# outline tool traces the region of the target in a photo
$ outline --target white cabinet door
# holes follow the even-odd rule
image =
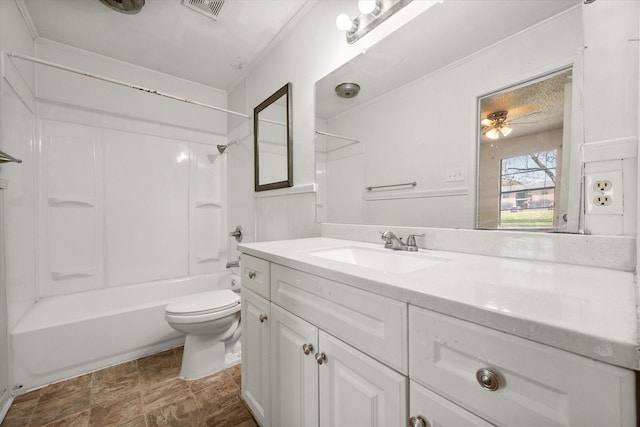
[[[242,293],[241,317],[242,362],[241,366],[242,374],[242,393],[243,397],[261,426],[270,427],[269,370],[270,338],[270,303],[261,297],[243,288]]]
[[[414,421],[417,426],[432,427],[472,427],[476,426],[485,427],[491,427],[492,425],[451,402],[441,397],[422,386],[410,380],[409,392],[410,396],[410,406],[409,415]],[[422,424],[415,422],[415,420],[421,420]]]
[[[319,341],[319,357],[326,356],[323,362],[319,367],[320,397],[320,425],[328,427],[401,426],[407,425],[407,378],[332,336],[320,330]]]
[[[313,427],[318,425],[318,365],[314,357],[318,347],[318,328],[281,308],[272,304],[271,309],[271,422],[273,426],[284,427]]]

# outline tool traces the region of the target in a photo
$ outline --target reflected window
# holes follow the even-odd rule
[[[547,228],[553,227],[554,221],[555,193],[556,179],[557,149],[502,159],[500,166],[500,199],[501,203],[499,221],[500,228],[507,228],[511,227],[522,228],[542,227]]]
[[[571,153],[572,69],[566,69],[495,93],[479,99],[479,156],[477,196],[477,227],[487,229],[565,230],[565,213],[569,205],[568,176]]]

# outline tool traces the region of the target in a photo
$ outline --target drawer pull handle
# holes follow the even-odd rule
[[[309,355],[314,349],[312,344],[303,344],[302,348],[305,355]]]
[[[327,358],[325,353],[316,353],[315,356],[315,358],[318,364],[321,365],[327,361]]]
[[[249,279],[254,279],[256,276],[256,272],[254,271],[249,271],[248,274]]]
[[[409,420],[409,427],[428,427],[428,423],[425,418],[424,419],[422,416],[412,417]]]
[[[480,368],[476,373],[476,378],[479,384],[486,390],[490,391],[494,391],[498,390],[500,386],[499,377],[496,372],[490,369],[486,368]]]
[[[267,320],[268,316],[265,314],[261,314],[259,317],[260,322],[263,323]]]

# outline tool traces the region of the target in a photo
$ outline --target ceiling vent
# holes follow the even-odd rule
[[[197,12],[217,21],[221,10],[223,7],[229,0],[182,0],[182,4],[187,7]]]

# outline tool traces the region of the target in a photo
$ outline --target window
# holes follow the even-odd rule
[[[501,228],[552,228],[554,220],[557,149],[552,151],[539,152],[508,158],[501,160],[500,187],[500,220],[499,224]]]

